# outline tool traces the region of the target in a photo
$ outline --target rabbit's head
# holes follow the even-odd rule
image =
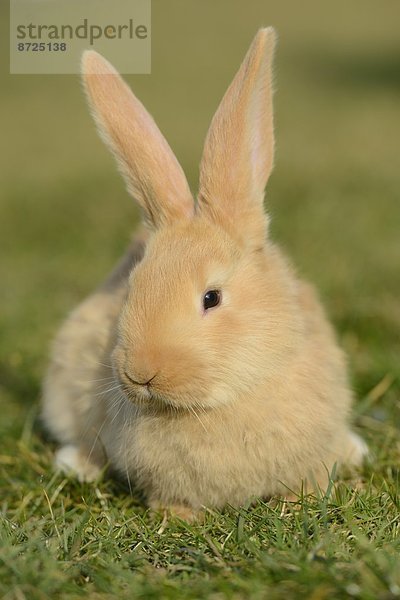
[[[200,172],[199,195],[195,204],[183,172],[171,150],[149,114],[109,63],[94,51],[85,52],[83,60],[83,75],[89,101],[101,134],[115,155],[130,192],[141,207],[146,221],[152,231],[143,259],[130,274],[127,297],[119,321],[118,341],[113,354],[115,373],[128,397],[136,402],[153,407],[172,407],[180,410],[205,409],[247,398],[254,388],[274,380],[288,363],[302,328],[297,303],[297,287],[291,271],[268,239],[268,219],[263,209],[264,189],[272,168],[274,144],[273,132],[271,66],[275,39],[274,31],[269,27],[258,32],[238,72],[226,93],[213,119],[206,139]]]

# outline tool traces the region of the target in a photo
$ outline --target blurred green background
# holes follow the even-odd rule
[[[299,272],[317,285],[349,356],[353,383],[358,398],[367,398],[369,421],[382,420],[399,425],[400,326],[400,215],[399,180],[400,5],[399,0],[318,2],[203,0],[152,0],[152,75],[126,77],[137,95],[153,115],[185,169],[194,191],[197,186],[198,166],[206,130],[214,112],[259,26],[274,25],[279,36],[275,67],[276,167],[267,190],[267,206],[273,218],[272,235],[286,248]],[[8,74],[8,4],[2,0],[0,7],[1,44],[0,119],[0,366],[1,438],[10,450],[31,407],[37,407],[42,374],[46,363],[50,341],[63,317],[105,276],[126,245],[138,214],[121,181],[111,157],[97,136],[77,76],[12,76]],[[366,427],[366,437],[374,438],[374,428]],[[381,381],[376,393],[366,396]]]

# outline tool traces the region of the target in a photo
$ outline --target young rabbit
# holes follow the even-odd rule
[[[268,219],[263,210],[264,189],[273,165],[274,139],[273,131],[271,67],[275,38],[273,28],[260,29],[213,119],[205,143],[196,205],[182,170],[150,115],[109,63],[94,51],[86,51],[83,58],[83,78],[89,102],[102,137],[115,155],[130,192],[142,208],[147,226],[135,239],[123,260],[103,285],[70,315],[55,341],[51,364],[44,384],[43,415],[46,425],[62,445],[56,456],[57,465],[74,470],[81,479],[93,480],[106,463],[145,493],[149,507],[166,508],[185,518],[191,518],[204,506],[240,505],[255,496],[290,495],[305,487],[307,491],[325,489],[334,464],[359,465],[367,448],[348,426],[352,398],[347,379],[344,357],[312,287],[298,278],[283,255],[268,236]]]

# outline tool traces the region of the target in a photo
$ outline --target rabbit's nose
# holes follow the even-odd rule
[[[140,377],[136,375],[134,376],[130,375],[127,371],[123,371],[127,379],[132,383],[136,385],[144,386],[148,386],[155,378],[157,374],[158,373],[155,374],[151,377],[146,380],[146,377]]]

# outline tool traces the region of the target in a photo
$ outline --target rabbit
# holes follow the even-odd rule
[[[51,362],[43,386],[43,420],[48,429],[62,445],[54,458],[59,468],[74,471],[81,480],[93,481],[106,465],[143,493],[148,506],[192,520],[206,508],[220,509],[227,505],[239,506],[257,497],[292,497],[302,491],[326,491],[334,465],[360,466],[368,447],[350,428],[349,420],[352,401],[344,356],[312,286],[301,280],[269,234],[269,218],[263,207],[265,187],[273,166],[274,146],[271,68],[276,36],[272,27],[258,31],[243,62],[221,102],[207,134],[200,170],[199,192],[196,204],[180,165],[150,115],[113,67],[94,50],[85,51],[82,61],[84,87],[99,132],[115,156],[128,189],[143,211],[143,224],[121,262],[103,284],[69,316],[55,340]]]

